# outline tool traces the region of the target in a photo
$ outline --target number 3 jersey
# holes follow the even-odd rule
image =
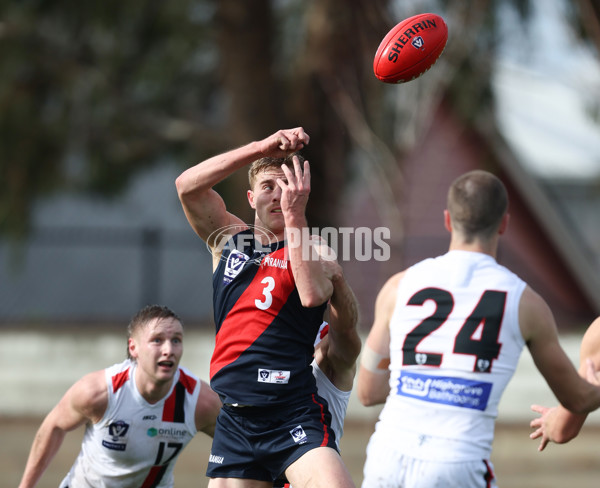
[[[104,416],[97,424],[87,424],[79,455],[69,473],[60,486],[62,488],[152,488],[174,487],[173,468],[178,455],[196,433],[195,411],[200,385],[199,379],[181,366],[176,373],[171,391],[159,402],[150,405],[140,394],[136,386],[134,376],[136,362],[127,360],[105,369],[108,392],[108,405]]]
[[[211,386],[221,397],[223,403],[243,405],[264,406],[291,405],[305,400],[317,391],[311,365],[314,352],[314,340],[321,324],[326,304],[308,309],[302,306],[283,241],[263,246],[256,240],[250,229],[234,235],[223,249],[221,259],[213,275],[213,301],[216,332],[215,346],[210,367]]]
[[[443,461],[486,460],[490,455],[495,421],[501,396],[515,370],[525,343],[519,327],[518,313],[521,296],[526,284],[518,277],[486,254],[456,250],[439,257],[425,260],[408,269],[399,285],[396,304],[390,323],[390,393],[380,417],[378,428],[394,434],[401,450],[404,444],[410,456]]]

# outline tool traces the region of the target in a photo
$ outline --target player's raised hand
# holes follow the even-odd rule
[[[285,215],[290,212],[300,212],[304,213],[310,192],[310,167],[308,161],[304,161],[304,165],[302,169],[298,156],[294,156],[292,160],[294,165],[293,172],[285,163],[281,167],[285,175],[286,181],[280,178],[276,180],[282,191],[280,204],[282,211]]]
[[[303,148],[309,143],[310,137],[301,126],[296,128],[280,130],[258,143],[260,151],[264,156],[273,157],[284,157]]]

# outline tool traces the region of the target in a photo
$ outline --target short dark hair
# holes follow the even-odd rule
[[[252,163],[249,169],[248,174],[250,189],[252,189],[254,185],[257,174],[262,171],[273,168],[278,169],[284,164],[293,168],[293,157],[297,156],[301,165],[304,161],[304,157],[298,153],[294,153],[282,158],[264,157],[257,160]]]
[[[178,321],[183,327],[183,322],[177,314],[168,307],[159,305],[149,305],[144,307],[135,314],[130,321],[127,327],[127,339],[131,338],[139,329],[147,324],[154,319],[161,319],[172,318]],[[131,356],[129,352],[129,346],[127,346],[127,357],[131,360]]]
[[[497,231],[508,208],[508,197],[506,189],[501,180],[491,173],[481,170],[476,170],[465,173],[453,181],[448,193],[447,207],[452,221],[453,228],[460,232],[468,243],[473,241],[477,237],[485,239],[491,238]]]

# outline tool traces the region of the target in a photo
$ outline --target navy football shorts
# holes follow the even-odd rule
[[[334,432],[330,428],[331,418],[326,401],[315,394],[302,404],[291,407],[260,407],[246,406],[236,407],[225,404],[222,408],[217,420],[206,476],[216,478],[238,478],[265,481],[273,481],[282,475],[289,465],[314,448],[326,446],[337,450]]]

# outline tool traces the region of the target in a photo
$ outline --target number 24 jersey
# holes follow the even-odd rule
[[[500,398],[515,370],[525,343],[520,330],[518,317],[519,303],[526,283],[487,254],[456,250],[439,257],[425,260],[408,269],[399,285],[396,304],[390,323],[390,394],[380,418],[382,423],[435,438],[454,440],[453,449],[441,449],[439,456],[444,459],[482,459],[489,455]]]

